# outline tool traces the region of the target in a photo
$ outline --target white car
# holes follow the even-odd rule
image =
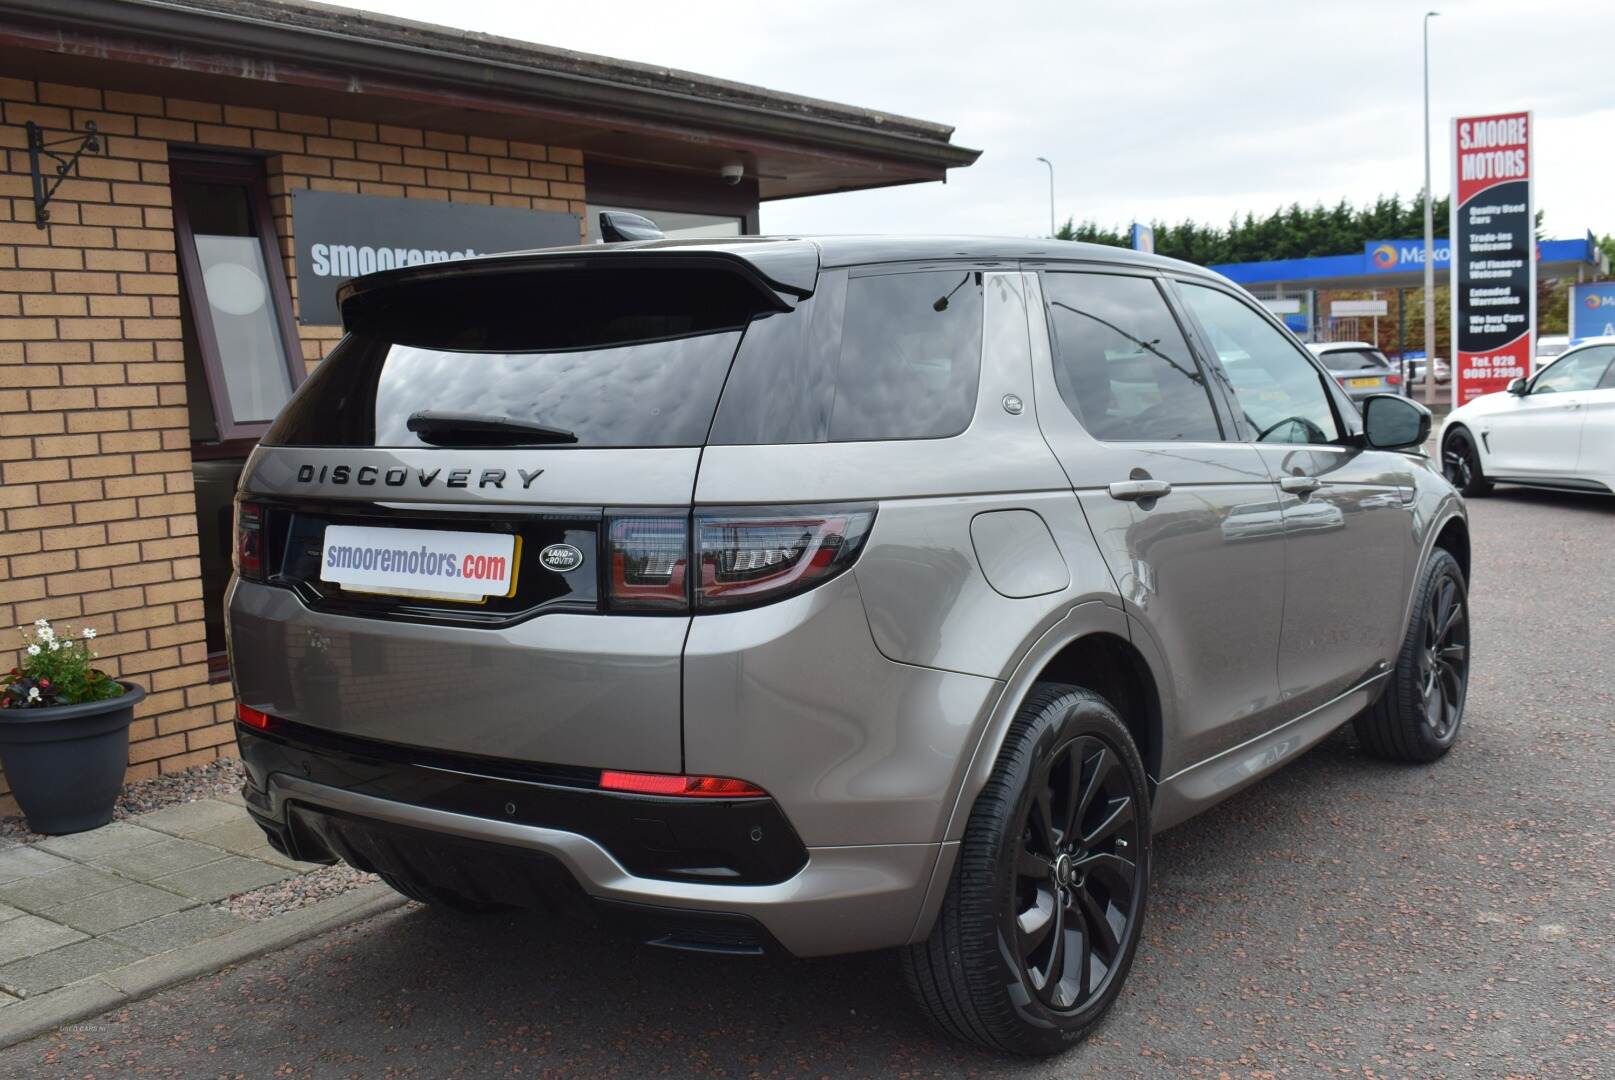
[[[1528,379],[1515,379],[1505,392],[1484,395],[1451,412],[1443,427],[1440,444],[1444,473],[1467,496],[1484,494],[1497,482],[1556,489],[1615,494],[1615,337],[1582,341]]]
[[[1544,367],[1569,349],[1571,344],[1570,339],[1567,335],[1544,335],[1538,338],[1534,353],[1537,367]]]

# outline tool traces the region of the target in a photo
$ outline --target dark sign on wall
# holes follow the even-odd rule
[[[565,213],[296,189],[293,195],[293,224],[299,300],[298,321],[305,325],[328,325],[341,323],[335,291],[347,279],[375,271],[471,257],[476,255],[575,244],[581,239],[579,217]]]
[[[1531,178],[1531,116],[1530,112],[1454,119],[1454,195],[1451,203],[1453,370],[1454,405],[1461,405],[1481,395],[1504,390],[1512,379],[1530,375],[1535,335],[1535,269],[1534,208]]]

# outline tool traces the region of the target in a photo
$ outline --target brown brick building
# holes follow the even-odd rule
[[[760,200],[940,179],[977,155],[950,143],[951,128],[682,73],[333,8],[257,0],[0,0],[0,628],[43,617],[96,627],[103,665],[151,690],[131,731],[130,779],[203,763],[233,749],[233,707],[218,610],[229,567],[229,498],[242,462],[274,411],[341,334],[339,326],[308,321],[299,288],[294,192],[303,189],[370,198],[357,209],[396,200],[520,211],[586,239],[597,207],[636,209],[670,230],[719,234],[756,232]],[[93,126],[95,146],[58,174]],[[307,285],[329,292],[341,275]]]

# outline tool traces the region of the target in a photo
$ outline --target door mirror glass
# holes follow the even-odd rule
[[[1398,395],[1376,394],[1365,399],[1362,409],[1366,442],[1373,448],[1390,450],[1419,447],[1428,439],[1431,427],[1431,414],[1423,405]]]
[[[1524,396],[1528,390],[1528,381],[1522,377],[1516,377],[1507,385],[1507,393],[1517,396]]]

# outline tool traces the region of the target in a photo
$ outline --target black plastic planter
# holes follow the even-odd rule
[[[114,699],[38,709],[10,709],[0,712],[0,764],[31,830],[54,835],[85,831],[109,823],[123,784],[128,758],[128,730],[135,706],[145,697],[145,688],[119,679],[126,692]]]

